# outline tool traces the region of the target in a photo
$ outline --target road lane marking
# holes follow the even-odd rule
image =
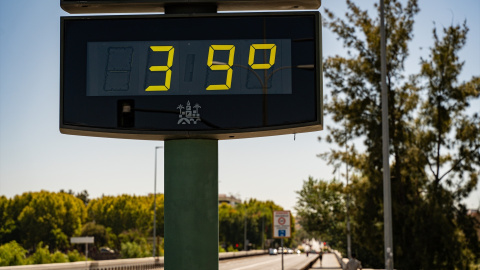
[[[253,264],[246,266],[238,268],[231,269],[234,270],[242,270],[247,269],[261,265],[266,264],[272,263],[273,262],[277,260],[278,260],[278,258],[274,258],[273,260],[266,261],[254,264]]]

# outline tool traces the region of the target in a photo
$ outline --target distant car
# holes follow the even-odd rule
[[[296,252],[297,254],[301,254],[302,253],[301,250],[297,249],[296,248]]]
[[[293,254],[294,253],[293,249],[289,248],[287,250],[288,255],[289,254]]]
[[[101,247],[100,249],[100,253],[112,254],[115,253],[113,250],[107,247]]]
[[[270,248],[269,250],[269,254],[272,255],[277,255],[278,253],[277,249],[273,248]]]

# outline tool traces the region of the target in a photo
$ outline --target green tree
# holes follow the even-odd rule
[[[80,228],[86,217],[86,210],[83,202],[71,195],[64,193],[55,193],[44,191],[39,192],[29,192],[16,196],[12,199],[0,198],[0,207],[2,211],[0,215],[2,222],[0,225],[0,241],[5,242],[15,240],[22,244],[27,250],[34,249],[39,242],[43,242],[49,245],[53,249],[63,249],[69,246],[69,237],[79,233]]]
[[[121,251],[121,243],[125,242],[120,235],[135,231],[144,238],[151,236],[153,233],[153,211],[154,207],[153,203],[154,195],[144,196],[133,196],[124,194],[119,196],[102,196],[101,198],[93,199],[89,202],[87,209],[88,213],[89,221],[105,227],[110,243],[114,242],[114,248]],[[164,198],[163,194],[157,194],[156,209],[156,227],[157,237],[163,237],[164,229]]]
[[[243,217],[239,211],[234,207],[227,203],[223,203],[219,205],[219,238],[220,244],[226,248],[233,247],[237,244],[243,243],[243,239],[242,226]]]
[[[7,266],[22,265],[26,264],[26,257],[27,251],[22,247],[15,241],[10,242],[3,245],[0,245],[0,266]]]
[[[98,249],[101,247],[105,246],[109,246],[110,239],[110,235],[105,227],[105,226],[97,224],[93,222],[89,222],[85,224],[84,225],[81,232],[81,236],[93,236],[95,241],[94,242],[95,247]]]
[[[153,196],[133,196],[124,194],[119,196],[104,196],[101,198],[91,200],[88,206],[88,214],[90,221],[93,221],[97,224],[112,228],[112,232],[118,235],[124,231],[135,229],[146,233],[152,230],[153,222]],[[163,195],[157,195],[157,231],[162,234],[163,230]]]
[[[64,249],[69,246],[69,237],[79,234],[82,222],[86,219],[86,210],[82,201],[69,194],[63,193],[55,193],[44,191],[24,195],[31,200],[29,200],[17,217],[19,235],[24,247],[30,248],[35,247],[37,243],[43,242],[53,249]]]
[[[15,228],[15,222],[10,212],[10,206],[11,200],[7,198],[4,196],[0,196],[0,243],[4,243],[12,239],[11,235]]]
[[[387,80],[391,166],[394,253],[395,267],[403,269],[465,269],[478,256],[478,242],[471,233],[471,222],[464,217],[465,213],[461,200],[466,197],[477,184],[480,161],[479,140],[479,117],[477,112],[471,115],[465,113],[472,99],[479,97],[479,78],[475,77],[467,82],[457,82],[463,63],[458,60],[458,52],[466,42],[467,25],[444,28],[444,37],[439,37],[434,29],[434,43],[429,57],[421,59],[422,69],[420,74],[407,77],[405,73],[405,61],[408,56],[408,44],[413,35],[414,16],[419,12],[417,0],[409,0],[404,4],[396,0],[385,0],[387,53]],[[327,112],[338,125],[328,127],[327,142],[337,144],[342,150],[335,150],[322,156],[332,164],[346,163],[353,167],[355,180],[349,190],[354,202],[352,206],[353,222],[352,240],[358,248],[358,254],[366,265],[378,268],[383,266],[383,201],[380,78],[380,38],[379,15],[373,20],[369,14],[351,1],[347,0],[348,10],[345,21],[327,10],[324,24],[336,34],[348,50],[348,57],[336,56],[328,57],[324,63],[325,76],[328,82],[327,87],[331,89],[331,98],[325,106]],[[353,139],[364,142],[365,150],[360,154],[355,147],[345,145]]]
[[[251,200],[232,206],[223,202],[219,207],[219,236],[220,244],[229,251],[236,249],[240,250],[244,250],[245,227],[246,229],[246,236],[250,244],[249,248],[258,249],[263,249],[262,244],[267,245],[267,239],[273,239],[273,211],[284,209],[271,201],[262,202],[255,199],[249,199]],[[285,239],[285,246],[291,245],[293,239]],[[295,224],[294,216],[291,216],[291,224]],[[296,232],[292,225],[292,235]]]
[[[316,180],[311,177],[308,180],[303,182],[302,190],[296,192],[299,196],[295,208],[300,219],[300,223],[305,231],[330,243],[331,246],[341,251],[345,250],[346,229],[345,224],[345,196],[343,184],[335,179],[329,182],[321,180]]]

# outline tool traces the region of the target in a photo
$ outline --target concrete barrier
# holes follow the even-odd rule
[[[341,253],[340,252],[336,250],[332,250],[332,251],[335,255],[339,263],[343,270],[344,269],[346,268],[346,264],[342,258],[343,258]]]
[[[42,264],[36,265],[8,266],[0,267],[0,270],[86,270],[84,269],[93,270],[140,270],[155,269],[164,265],[164,257],[157,257],[155,260],[152,256],[147,258],[129,259],[103,260],[99,261],[89,261],[87,262],[83,261],[67,263]],[[229,252],[219,253],[219,260],[221,260],[268,254],[268,250],[253,250],[249,251]]]

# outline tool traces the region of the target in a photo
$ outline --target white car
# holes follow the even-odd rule
[[[272,255],[277,255],[278,253],[277,249],[273,248],[270,248],[269,250],[269,254]]]

